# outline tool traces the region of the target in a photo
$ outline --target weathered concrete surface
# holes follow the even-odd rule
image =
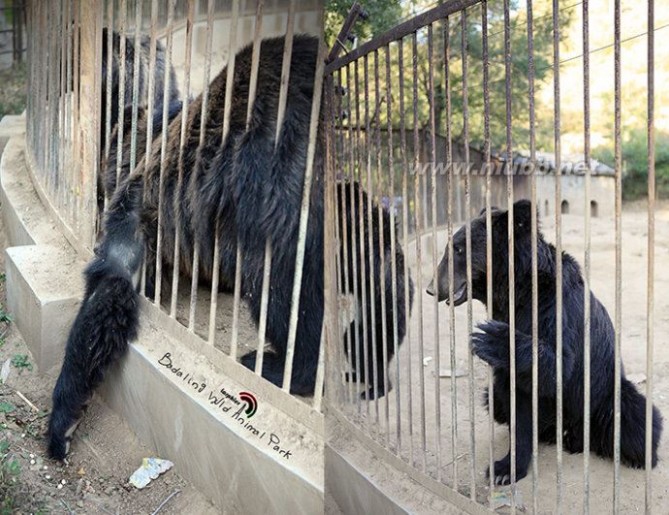
[[[257,412],[249,417],[244,411],[248,405],[240,399],[240,393],[247,391],[249,387],[221,374],[216,364],[203,356],[195,356],[186,348],[144,317],[137,343],[131,345],[129,354],[111,373],[101,393],[114,410],[122,414],[139,437],[162,456],[166,456],[175,462],[178,469],[227,513],[317,514],[323,512],[323,440],[269,404],[261,393],[251,392],[257,399]]]
[[[412,467],[403,461],[403,466],[395,466],[377,453],[382,448],[377,444],[372,444],[359,438],[358,432],[343,424],[331,410],[326,410],[325,482],[326,488],[326,499],[333,501],[335,505],[334,509],[340,509],[342,513],[381,514],[401,515],[409,513],[455,515],[462,513],[488,513],[484,507],[478,506],[465,497],[452,491],[435,480],[429,481],[435,486],[433,491],[415,480],[405,471]]]
[[[40,370],[47,370],[61,361],[68,330],[76,314],[82,289],[81,273],[84,263],[71,248],[60,234],[36,195],[26,168],[24,134],[25,118],[17,116],[9,116],[0,120],[0,146],[5,146],[0,161],[0,201],[4,225],[10,247],[5,249],[7,272],[7,296],[8,308],[33,355],[36,364]]]
[[[60,363],[64,352],[64,344],[80,303],[80,296],[83,289],[83,282],[80,272],[84,263],[72,252],[64,252],[61,248],[43,245],[30,245],[6,249],[7,299],[9,311],[32,353],[39,370],[46,370]]]

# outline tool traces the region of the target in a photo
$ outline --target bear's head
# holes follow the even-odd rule
[[[438,266],[436,277],[431,281],[426,291],[429,295],[437,296],[439,301],[444,301],[457,306],[467,301],[467,262],[471,261],[472,285],[472,298],[486,302],[487,250],[487,232],[486,209],[483,209],[476,218],[471,219],[471,256],[467,253],[466,226],[461,227],[452,237],[453,249],[453,299],[450,298],[449,250],[448,245]],[[491,208],[491,230],[493,254],[493,267],[508,269],[508,227],[509,215],[508,211]],[[529,200],[520,200],[513,205],[514,240],[516,249],[521,248],[530,249],[531,223],[532,206]]]

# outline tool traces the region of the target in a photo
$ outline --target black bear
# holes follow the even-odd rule
[[[202,95],[190,103],[187,111],[178,113],[166,129],[167,149],[161,160],[161,143],[155,131],[149,160],[142,159],[143,145],[138,145],[137,168],[130,170],[126,153],[122,156],[120,182],[104,177],[103,184],[113,194],[104,219],[103,233],[94,258],[85,271],[86,287],[83,303],[68,338],[64,363],[53,394],[53,408],[49,426],[49,453],[60,460],[66,455],[70,440],[86,404],[109,366],[125,352],[128,342],[136,336],[138,325],[136,288],[143,258],[149,263],[155,258],[158,222],[163,235],[163,260],[189,276],[194,248],[198,244],[200,277],[212,280],[215,235],[220,241],[220,283],[234,284],[238,244],[242,256],[240,289],[255,322],[259,322],[265,247],[268,238],[273,249],[266,337],[274,350],[264,355],[262,376],[281,387],[287,346],[300,214],[319,41],[309,36],[295,35],[293,46],[284,122],[275,143],[284,41],[281,37],[261,42],[256,96],[247,125],[248,90],[252,65],[252,46],[246,47],[237,54],[232,89],[233,102],[227,138],[222,138],[227,69],[223,69],[210,85],[205,128],[201,127]],[[311,394],[314,390],[323,321],[324,150],[323,131],[319,131],[314,162],[295,348],[290,393]],[[242,364],[254,369],[257,356],[254,351],[242,357]],[[397,318],[398,334],[404,336],[404,299]],[[171,262],[178,228],[180,257],[179,263]],[[387,237],[384,250],[375,245],[366,254],[388,253],[389,241]],[[180,149],[182,116],[186,116],[185,145]],[[398,290],[405,288],[403,270],[397,278]],[[369,292],[370,302],[381,302],[377,292]],[[389,349],[395,346],[392,332],[386,342]],[[200,145],[200,133],[205,131],[204,144]],[[146,126],[151,118],[148,114],[141,125]],[[379,349],[373,341],[369,349]],[[102,174],[116,173],[107,168]],[[387,269],[373,272],[390,274]],[[386,303],[386,312],[394,309]]]
[[[516,479],[520,480],[527,475],[532,449],[532,305],[531,202],[522,199],[513,205],[515,294],[516,424]],[[498,423],[509,424],[512,398],[510,391],[509,280],[508,211],[493,209],[492,214],[492,248],[493,319],[479,324],[479,331],[472,334],[472,352],[492,367],[494,374],[494,418]],[[562,319],[563,365],[563,440],[566,450],[573,453],[583,452],[584,284],[580,269],[573,257],[563,252],[561,257],[563,269],[563,312]],[[538,232],[537,266],[538,272],[539,440],[548,443],[556,442],[556,258],[556,249]],[[591,415],[591,450],[603,457],[612,457],[614,448],[614,327],[604,306],[590,292],[591,314]],[[448,251],[438,266],[436,285],[434,279],[427,292],[458,306],[467,300],[466,262],[470,259],[472,271],[472,298],[487,303],[486,260],[486,210],[471,221],[471,256],[467,256],[464,226],[453,237],[453,299],[449,299]],[[623,374],[621,380],[621,461],[628,466],[642,469],[645,465],[645,398]],[[495,484],[508,484],[511,479],[511,452],[494,464]],[[657,449],[662,429],[662,418],[657,408],[653,407],[652,467],[657,464]]]
[[[399,242],[395,243],[394,255],[391,243],[396,227],[392,225],[389,211],[375,204],[357,181],[337,182],[338,217],[340,239],[346,234],[346,252],[341,252],[339,257],[342,283],[340,292],[351,294],[356,293],[359,298],[372,299],[363,306],[364,313],[359,313],[344,336],[346,350],[350,360],[351,371],[347,379],[367,384],[368,389],[360,394],[362,398],[373,399],[383,396],[390,388],[390,384],[386,384],[384,373],[395,351],[394,342],[401,343],[405,337],[406,325],[413,301],[413,281],[404,275],[404,256]],[[395,285],[393,289],[393,266]]]
[[[125,54],[123,58],[125,65],[125,72],[121,78],[121,35],[116,31],[110,31],[105,27],[102,31],[102,98],[100,151],[104,151],[105,137],[108,116],[110,131],[117,125],[122,109],[126,123],[131,117],[131,110],[124,109],[132,105],[135,76],[135,62],[138,61],[137,83],[138,87],[137,103],[140,108],[146,108],[149,102],[149,89],[151,38],[145,35],[140,37],[139,48],[135,48],[135,36],[125,36]],[[170,66],[167,74],[165,70],[167,56],[165,49],[160,41],[156,41],[155,51],[156,55],[153,71],[154,84],[153,113],[162,113],[164,102],[171,104],[180,100],[174,68]],[[117,146],[113,140],[109,144]],[[111,59],[111,67],[108,66]]]

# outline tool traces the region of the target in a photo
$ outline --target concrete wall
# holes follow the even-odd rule
[[[615,180],[613,176],[600,175],[591,177],[591,216],[606,217],[612,217],[615,213]],[[560,177],[563,200],[561,208],[564,214],[585,215],[585,177],[580,175],[563,175]],[[555,175],[539,175],[537,179],[537,197],[541,217],[555,217]]]

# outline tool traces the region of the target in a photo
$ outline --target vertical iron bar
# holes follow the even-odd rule
[[[428,89],[430,136],[431,192],[432,244],[432,274],[433,278],[437,277],[438,258],[437,253],[437,205],[436,128],[436,113],[434,93],[435,81],[433,60],[434,56],[433,33],[433,27],[431,23],[428,27]],[[441,423],[440,368],[439,321],[439,299],[437,286],[437,293],[433,298],[434,332],[433,331],[434,359],[435,420],[436,438],[436,476],[438,481],[442,481]]]
[[[409,229],[409,218],[408,169],[408,165],[406,141],[405,101],[404,78],[404,39],[398,39],[398,61],[399,95],[400,150],[402,165],[402,238],[406,249],[408,250]],[[410,288],[408,279],[404,283],[406,340],[405,344],[408,348],[406,354],[407,379],[406,380],[408,397],[407,401],[409,444],[409,462],[413,467],[414,463],[413,405],[413,396],[412,391],[413,387],[411,366],[412,348],[412,343],[410,323]],[[404,259],[404,278],[409,277],[408,259]]]
[[[388,168],[390,176],[390,183],[389,187],[390,195],[389,207],[390,211],[390,225],[391,271],[391,278],[393,330],[393,353],[396,367],[395,374],[396,441],[396,451],[399,456],[401,452],[401,395],[399,345],[397,305],[398,306],[396,246],[397,248],[395,202],[395,178],[392,112],[393,100],[391,74],[391,47],[389,43],[386,47],[386,94],[387,102],[386,123],[388,143]],[[440,431],[440,420],[439,411],[437,411],[437,430]]]
[[[341,188],[342,193],[341,198],[341,203],[337,201],[338,215],[338,219],[341,229],[339,234],[340,240],[340,249],[342,260],[340,267],[340,279],[342,280],[340,292],[340,302],[342,293],[349,294],[348,288],[352,281],[355,285],[356,276],[350,277],[349,264],[349,249],[353,246],[349,243],[354,239],[354,228],[351,224],[352,235],[349,238],[349,225],[347,221],[348,216],[347,209],[352,209],[353,203],[348,207],[345,201],[345,191],[348,175],[345,171],[346,163],[345,158],[342,158],[340,167],[337,170],[342,176],[339,180],[337,191]],[[345,110],[343,99],[341,99],[340,106],[340,124],[341,128],[340,132],[342,145],[341,154],[343,156],[352,152],[351,141],[349,137],[349,133],[344,129],[344,118],[343,114]],[[347,388],[348,402],[353,402],[353,382],[348,380]],[[340,69],[337,72],[338,81],[337,82],[341,92],[343,81],[342,75],[344,70]],[[351,345],[351,338],[350,331],[346,331],[345,336],[349,346]],[[348,82],[350,74],[350,68],[348,64],[346,67],[346,79]],[[346,120],[350,128],[351,123],[350,119]],[[352,263],[356,262],[355,258],[351,258]],[[358,385],[355,389],[359,389]]]
[[[157,33],[158,5],[157,0],[152,0],[151,4],[150,33],[150,43],[148,77],[148,93],[146,113],[146,141],[144,165],[144,182],[143,197],[146,205],[148,197],[148,171],[150,160],[153,137],[153,125],[152,120],[155,107],[155,81],[157,49]],[[149,253],[147,248],[142,269],[140,292],[146,294],[146,289],[147,267],[151,265],[147,261],[147,257]],[[168,130],[165,126],[164,130]]]
[[[562,509],[563,487],[563,394],[562,390],[563,380],[563,311],[563,286],[562,279],[563,267],[562,256],[561,193],[562,189],[561,150],[560,87],[560,49],[559,0],[553,0],[553,63],[554,85],[554,142],[555,164],[555,189],[556,273],[556,393],[556,443],[557,459],[556,512],[561,513]]]
[[[448,259],[449,299],[454,299],[454,258],[453,235],[454,231],[453,222],[453,183],[454,173],[452,143],[452,114],[450,72],[450,20],[447,16],[444,20],[444,85],[446,93],[446,119],[445,123],[446,145],[446,158],[448,166],[447,183],[447,200],[448,204],[447,219],[447,229],[448,241],[447,245]],[[456,330],[455,307],[449,300],[449,345],[451,376],[451,446],[453,477],[453,489],[458,490],[457,441],[458,437],[457,418],[457,410],[456,351],[455,328]]]
[[[614,0],[614,100],[615,175],[616,179],[615,188],[615,316],[614,324],[615,334],[614,369],[614,447],[613,451],[614,467],[613,511],[617,514],[620,509],[620,445],[621,405],[621,376],[622,372],[621,353],[622,315],[621,289],[622,271],[622,172],[621,119],[621,9],[620,0]]]
[[[530,156],[530,163],[532,167],[531,184],[531,204],[532,208],[531,221],[531,247],[532,261],[531,266],[532,286],[532,497],[533,513],[538,513],[538,441],[539,399],[538,392],[539,370],[538,323],[538,223],[537,215],[536,152],[536,136],[535,131],[536,127],[535,108],[535,82],[534,39],[533,0],[528,0],[527,7],[528,53],[529,116]]]
[[[289,7],[284,44],[281,79],[275,138],[275,149],[278,145],[279,139],[284,120],[290,71],[294,31],[295,1],[291,0]],[[267,322],[270,284],[272,265],[272,252],[271,239],[268,237],[265,243],[265,252],[263,270],[263,275],[259,324],[258,345],[256,356],[255,372],[261,376],[264,355],[264,351]],[[251,107],[249,102],[249,115]]]
[[[142,60],[141,45],[142,1],[136,1],[135,8],[135,24],[134,47],[133,77],[132,90],[131,132],[130,163],[128,174],[133,172],[136,163],[137,143],[137,126],[139,110],[139,88],[140,64]]]
[[[299,227],[295,269],[295,275],[291,300],[291,311],[282,389],[289,393],[292,376],[292,371],[300,298],[306,240],[306,234],[309,215],[309,210],[311,195],[311,189],[318,127],[320,116],[321,95],[322,91],[326,49],[322,38],[319,43],[318,57],[315,76],[313,97],[309,131],[309,142],[307,152],[307,161],[303,186],[303,191]]]
[[[645,484],[645,512],[650,515],[652,504],[652,475],[653,409],[652,398],[653,390],[654,321],[655,242],[655,197],[656,193],[655,184],[656,178],[655,171],[655,138],[654,105],[655,71],[654,67],[655,33],[655,27],[654,0],[648,0],[648,20],[647,24],[648,38],[648,74],[647,81],[648,95],[647,104],[648,172],[648,243],[647,298],[647,338],[646,361],[646,388],[645,469],[646,473]]]
[[[375,108],[375,115],[376,125],[375,130],[376,150],[376,167],[378,200],[377,207],[377,220],[379,231],[379,238],[378,247],[372,252],[379,251],[379,284],[381,307],[381,333],[382,355],[376,358],[376,364],[381,357],[383,365],[383,371],[377,371],[377,375],[381,374],[386,393],[383,397],[385,416],[385,425],[384,430],[386,447],[389,447],[389,395],[387,395],[388,383],[387,321],[386,286],[386,273],[384,231],[382,197],[383,199],[383,179],[381,157],[382,153],[381,138],[381,98],[379,64],[379,49],[374,51]],[[369,190],[370,196],[374,194],[373,190]]]
[[[417,270],[422,270],[422,244],[421,221],[422,217],[421,204],[422,200],[420,196],[421,188],[420,173],[417,173],[419,168],[419,157],[420,153],[418,111],[418,32],[412,32],[412,64],[413,72],[412,76],[413,88],[413,155],[414,183],[415,221],[416,263]],[[425,394],[424,363],[423,312],[422,303],[422,272],[416,274],[417,290],[416,300],[417,304],[416,308],[419,316],[418,327],[418,350],[420,402],[420,413],[422,460],[422,470],[426,473],[427,461],[427,452]]]
[[[349,62],[346,66],[346,89],[348,97],[348,131],[347,136],[349,143],[349,173],[347,177],[351,202],[349,208],[351,212],[345,215],[344,221],[348,219],[355,221],[356,217],[355,190],[354,185],[355,153],[356,147],[354,142],[353,119],[351,105],[352,100],[351,85],[351,66]],[[355,225],[351,224],[350,247],[352,268],[352,283],[353,297],[358,300],[358,284],[362,284],[358,273],[357,242],[355,236]],[[360,346],[358,329],[360,324],[356,317],[352,325],[353,332],[352,336],[349,329],[346,337],[350,348],[354,348],[359,358],[359,350]],[[353,393],[353,382],[349,380],[349,395],[354,399],[360,411],[360,404],[359,359],[356,359],[356,368],[355,395]],[[348,224],[344,223],[344,236],[343,257],[346,274],[348,271],[348,254],[349,250],[347,242]],[[350,295],[347,283],[344,290]],[[347,193],[342,192],[342,201]],[[356,106],[359,100],[355,96]],[[346,208],[346,204],[342,202],[342,207]],[[356,124],[360,122],[356,117]],[[346,187],[344,182],[342,190]],[[356,61],[352,64],[356,66]],[[341,103],[343,107],[343,98]]]
[[[181,220],[183,216],[180,194],[183,188],[184,164],[184,148],[189,137],[187,133],[188,112],[190,97],[190,85],[194,13],[195,2],[189,2],[186,27],[186,36],[183,91],[182,96],[182,111],[178,163],[178,174],[176,191],[173,196],[173,205],[175,220],[172,278],[170,309],[170,316],[176,319],[179,286],[181,253]]]
[[[162,279],[163,245],[163,222],[164,186],[165,170],[167,159],[167,143],[169,112],[169,102],[163,101],[162,125],[163,129],[161,135],[161,151],[159,177],[159,187],[157,231],[156,238],[156,250],[155,291],[154,302],[157,307],[161,306]],[[166,35],[166,47],[165,51],[163,100],[169,98],[171,83],[171,75],[169,71],[172,65],[174,18],[174,13],[176,4],[176,0],[170,0],[168,4]],[[182,110],[182,117],[186,112]]]
[[[486,167],[486,295],[487,316],[489,320],[493,318],[493,307],[492,248],[492,177],[491,154],[490,123],[489,69],[488,24],[487,10],[488,10],[487,0],[482,3],[482,42],[483,64],[483,88],[484,110],[484,156]],[[494,378],[492,369],[487,367],[488,390],[489,432],[488,473],[489,485],[489,491],[492,492],[494,487],[494,438],[495,423],[493,415],[494,411]],[[492,495],[490,499],[492,504]]]
[[[126,58],[119,58],[118,81],[119,94],[118,98],[117,137],[117,145],[116,186],[119,184],[122,165],[123,151],[125,102],[126,90]],[[127,0],[121,0],[120,7],[119,46],[119,56],[125,57],[127,44],[126,40],[127,18]],[[109,49],[111,53],[114,49]]]
[[[365,351],[366,384],[369,388],[371,380],[371,386],[375,391],[378,386],[378,374],[376,365],[377,355],[376,343],[378,336],[376,332],[376,306],[374,300],[375,284],[374,269],[373,221],[372,202],[368,200],[366,211],[366,221],[369,232],[366,244],[368,251],[369,281],[369,296],[368,301],[371,308],[370,313],[371,342],[368,342],[368,347]],[[364,72],[363,77],[364,85],[366,155],[366,169],[367,192],[373,193],[371,167],[371,124],[369,112],[370,97],[369,92],[369,54],[365,54],[363,60]],[[379,418],[378,402],[375,403],[375,428],[378,428]],[[371,379],[369,375],[370,367],[369,363],[370,359],[369,353],[370,347],[373,372]],[[367,403],[369,411],[369,395],[367,395]]]
[[[234,71],[236,57],[237,29],[239,13],[239,0],[233,0],[231,22],[228,49],[228,58],[226,77],[226,85],[224,107],[224,116],[221,141],[221,146],[225,145],[229,133]],[[238,347],[239,317],[242,274],[242,251],[238,238],[236,252],[236,262],[233,301],[233,309],[232,332],[230,348],[230,356],[234,359],[236,359]],[[221,242],[217,240],[217,248]]]
[[[214,0],[207,0],[207,7],[204,74],[200,121],[200,135],[198,145],[196,152],[195,164],[191,173],[197,173],[196,170],[205,165],[202,164],[202,150],[205,144],[205,137],[207,133],[208,115],[209,88],[211,69],[213,38],[213,28],[215,4]],[[200,242],[198,237],[193,238],[193,247],[192,266],[189,314],[188,321],[188,331],[194,331],[198,292],[200,257]],[[211,297],[217,296],[218,291],[218,278],[216,278],[216,290],[213,289],[214,280],[214,276],[212,271],[212,284]],[[215,328],[215,309],[214,314],[213,324]],[[212,320],[210,318],[210,325],[209,330],[211,331]],[[213,337],[208,343],[213,344]]]
[[[516,459],[517,440],[516,435],[517,417],[515,331],[515,254],[514,231],[514,219],[513,204],[514,200],[513,177],[512,130],[512,103],[511,80],[511,49],[510,4],[509,0],[504,0],[504,37],[505,59],[505,84],[506,142],[507,203],[508,209],[508,261],[509,279],[508,283],[509,293],[509,322],[510,388],[511,403],[510,416],[510,449],[511,465],[510,469],[511,493],[511,514],[515,513],[517,505],[516,498]]]
[[[585,229],[584,282],[584,385],[583,429],[584,487],[583,514],[588,515],[590,511],[590,426],[591,356],[590,352],[591,344],[590,332],[591,328],[591,307],[590,298],[591,268],[591,210],[590,206],[591,190],[591,165],[590,152],[591,148],[590,131],[590,106],[589,21],[589,0],[584,0],[582,8],[583,18],[583,65],[584,87],[584,158],[586,170],[585,181]]]
[[[475,394],[474,363],[471,348],[471,335],[473,330],[472,291],[472,272],[471,253],[472,249],[471,218],[471,188],[470,165],[469,132],[469,126],[468,71],[467,12],[464,8],[461,13],[461,51],[462,67],[463,135],[464,159],[466,167],[465,178],[465,209],[466,253],[468,257],[466,261],[467,303],[467,312],[468,356],[469,402],[470,432],[469,442],[470,446],[470,496],[471,500],[476,500],[476,467]]]

